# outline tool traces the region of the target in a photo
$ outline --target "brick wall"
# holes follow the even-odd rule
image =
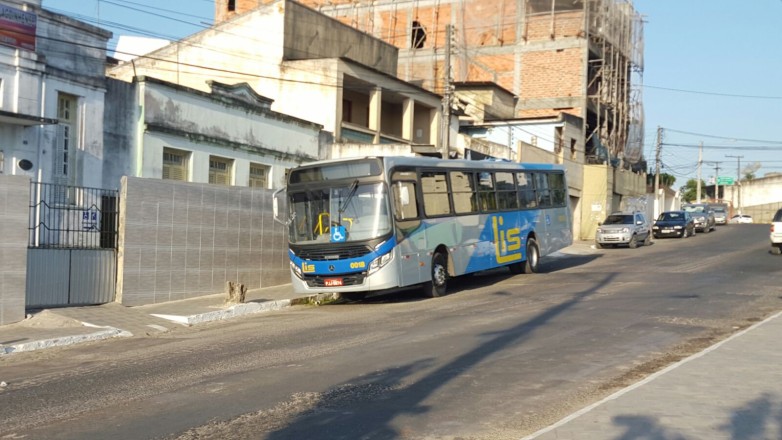
[[[130,306],[164,302],[224,292],[226,281],[238,281],[253,289],[290,283],[290,276],[287,249],[287,233],[285,227],[273,221],[272,206],[272,191],[245,187],[227,187],[153,179],[123,178],[121,190],[121,207],[118,270],[117,301]]]
[[[585,95],[584,81],[582,73],[583,67],[583,49],[575,48],[553,51],[544,51],[528,52],[523,54],[521,66],[522,74],[521,96],[525,99],[564,97],[580,97]]]
[[[559,12],[553,17],[549,14],[527,17],[526,36],[527,41],[535,41],[559,39],[563,38],[584,36],[584,14],[581,10],[571,12]]]
[[[22,176],[0,176],[0,326],[20,321],[25,318],[26,267],[27,257],[30,182],[29,178]]]

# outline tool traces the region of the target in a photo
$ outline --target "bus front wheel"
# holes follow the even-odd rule
[[[521,263],[522,273],[537,273],[539,270],[539,265],[540,253],[539,248],[535,239],[533,238],[528,238],[526,248],[526,262]]]
[[[425,296],[431,298],[443,296],[446,292],[448,278],[447,265],[447,258],[440,252],[436,252],[433,257],[431,267],[431,280],[425,283],[423,287],[423,292]]]

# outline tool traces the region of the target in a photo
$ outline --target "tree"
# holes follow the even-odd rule
[[[661,187],[672,187],[676,181],[676,177],[670,174],[666,173],[661,173],[659,183]],[[651,186],[654,184],[655,174],[651,169],[647,174],[647,184]]]
[[[743,177],[743,180],[748,182],[755,179],[757,170],[761,168],[761,164],[759,162],[755,162],[748,165],[741,170],[741,173]]]
[[[689,179],[686,183],[681,189],[681,193],[683,201],[687,203],[690,203],[696,200],[697,194],[697,179]],[[705,183],[701,180],[701,187],[703,188],[705,187]]]

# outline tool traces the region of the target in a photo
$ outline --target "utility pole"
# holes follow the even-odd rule
[[[442,125],[443,129],[442,137],[443,147],[442,158],[449,159],[450,143],[450,122],[451,112],[452,90],[451,65],[451,56],[452,24],[446,24],[446,41],[444,67],[444,84],[443,107],[443,118],[444,120]]]
[[[741,176],[740,172],[741,166],[740,168],[741,159],[745,156],[727,155],[725,157],[733,158],[737,158],[737,179],[735,183],[737,190],[737,206],[738,214],[741,214]]]
[[[702,179],[701,170],[703,158],[703,143],[701,140],[699,147],[699,152],[697,168],[697,172],[696,195],[696,203],[701,203],[701,183]]]
[[[719,203],[720,200],[719,195],[719,170],[721,169],[719,165],[722,162],[712,162],[716,165],[714,165],[715,169],[715,194],[714,196],[715,202]]]
[[[657,218],[661,212],[659,204],[659,185],[660,179],[661,157],[661,153],[663,132],[663,128],[658,126],[657,133],[657,139],[655,159],[656,166],[654,186],[654,190],[655,194],[653,210],[654,210],[654,218]]]

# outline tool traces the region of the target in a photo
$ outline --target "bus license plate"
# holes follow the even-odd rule
[[[324,280],[324,285],[327,287],[343,286],[343,280],[340,278],[328,278]]]

